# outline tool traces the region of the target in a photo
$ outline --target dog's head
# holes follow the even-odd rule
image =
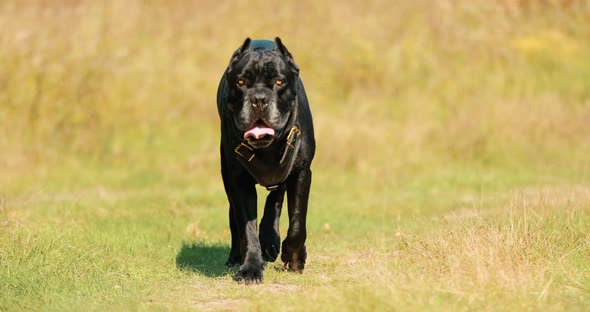
[[[263,148],[269,146],[279,135],[285,131],[290,117],[294,112],[299,70],[291,55],[278,37],[274,41],[246,39],[243,44],[233,55],[227,70],[227,79],[229,84],[228,107],[236,127],[253,148]]]

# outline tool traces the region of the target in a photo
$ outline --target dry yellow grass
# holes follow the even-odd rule
[[[569,145],[588,145],[588,96],[587,71],[590,66],[583,56],[588,53],[588,8],[584,1],[574,2],[562,9],[544,6],[508,10],[490,1],[420,1],[391,3],[386,1],[334,5],[303,2],[279,5],[256,2],[124,1],[67,1],[35,2],[7,1],[2,4],[2,71],[0,120],[3,145],[8,147],[2,157],[3,164],[21,163],[26,166],[40,157],[56,160],[62,158],[61,151],[110,159],[126,156],[129,144],[139,145],[135,139],[138,135],[149,141],[163,128],[177,135],[187,130],[203,132],[197,124],[208,129],[217,127],[214,96],[217,81],[230,53],[245,36],[260,38],[282,35],[296,53],[317,116],[319,140],[365,152],[359,153],[340,152],[336,149],[324,149],[317,155],[322,165],[365,167],[372,163],[405,156],[398,149],[413,154],[410,160],[432,150],[454,157],[482,158],[521,145],[527,154],[538,148],[556,149],[566,137]],[[351,116],[358,118],[351,126]],[[359,136],[372,140],[357,140]]]

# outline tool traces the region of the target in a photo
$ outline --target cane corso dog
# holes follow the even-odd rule
[[[242,45],[231,57],[230,62],[221,79],[217,94],[218,111],[221,121],[221,171],[225,190],[229,203],[229,221],[231,233],[231,249],[226,266],[240,265],[233,279],[239,282],[256,283],[262,282],[264,261],[274,262],[282,249],[281,259],[289,271],[302,272],[307,256],[305,244],[306,238],[306,219],[311,181],[310,167],[315,151],[315,143],[312,116],[302,81],[299,77],[299,68],[289,52],[278,37],[274,41],[246,39]],[[257,233],[257,199],[256,184],[262,185],[270,192],[267,197],[258,235]],[[287,235],[280,249],[279,219],[286,191],[287,197],[289,224]]]

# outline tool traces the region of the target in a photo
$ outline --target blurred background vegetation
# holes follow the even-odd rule
[[[218,172],[219,123],[215,103],[216,86],[232,52],[246,36],[265,39],[280,35],[299,63],[313,109],[319,144],[315,168],[327,172],[348,172],[372,178],[366,180],[376,184],[408,174],[456,165],[513,170],[525,166],[553,172],[588,173],[590,139],[590,4],[586,1],[527,1],[523,0],[407,1],[294,2],[238,1],[6,1],[0,5],[0,181],[6,182],[26,172],[46,173],[68,167],[75,173],[88,166],[141,170],[148,167],[162,174],[210,175]]]

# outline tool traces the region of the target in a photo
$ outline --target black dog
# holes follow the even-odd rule
[[[220,81],[217,94],[218,111],[221,119],[221,171],[225,189],[229,202],[229,215],[231,234],[231,251],[226,265],[240,265],[239,270],[234,276],[234,280],[247,283],[262,281],[263,260],[274,262],[279,254],[279,219],[286,190],[288,201],[289,226],[287,236],[283,242],[281,259],[289,270],[299,272],[303,270],[307,254],[305,246],[306,234],[306,218],[311,179],[310,167],[315,151],[315,144],[312,117],[304,88],[299,76],[299,68],[278,36],[275,41],[246,39],[242,46],[232,55],[229,65]],[[255,187],[257,183],[267,188],[270,192],[266,200],[263,217],[260,224],[260,233],[257,237],[257,196]]]

